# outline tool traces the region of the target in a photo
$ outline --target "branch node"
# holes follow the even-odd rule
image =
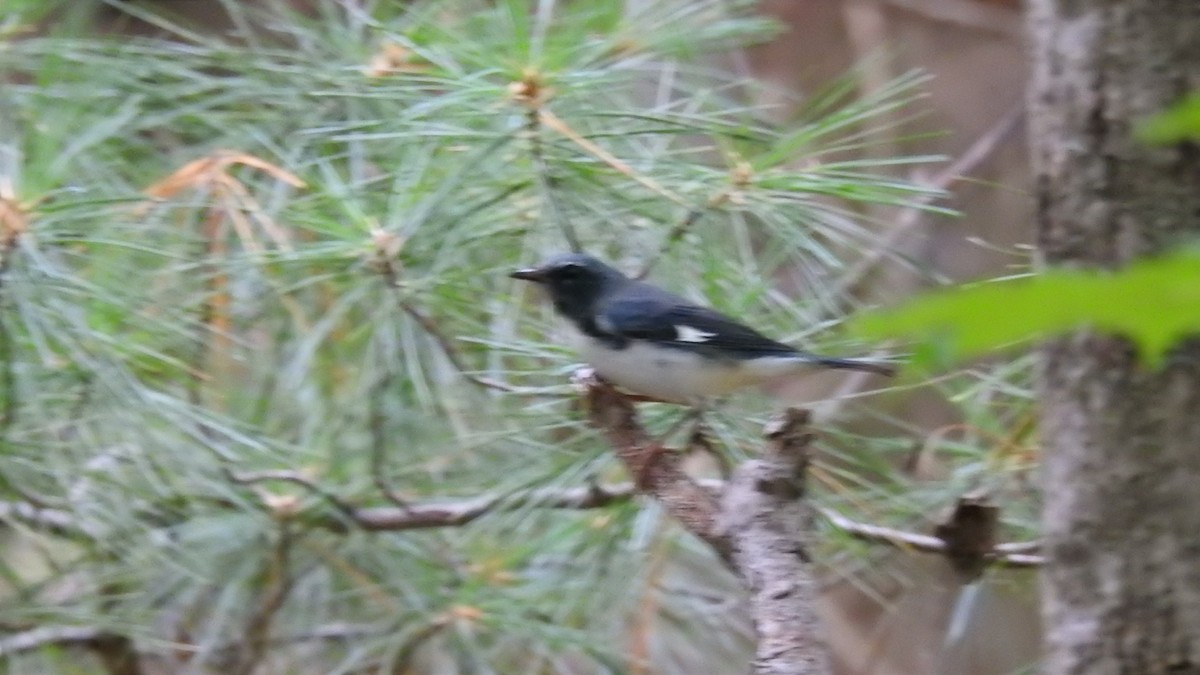
[[[948,520],[935,528],[935,535],[945,544],[945,555],[956,571],[968,580],[975,580],[992,561],[996,545],[996,534],[999,518],[999,508],[992,503],[985,493],[973,493],[961,496]]]
[[[816,612],[817,584],[811,565],[810,543],[815,510],[805,499],[805,475],[813,433],[809,429],[810,413],[805,409],[789,408],[771,420],[763,430],[767,445],[760,459],[739,465],[721,498],[718,530],[728,543],[731,565],[749,588],[751,612],[759,637],[754,672],[777,672],[823,674],[831,672],[820,621]]]
[[[546,86],[542,74],[534,69],[528,68],[523,71],[520,79],[510,82],[507,89],[510,98],[515,102],[533,111],[537,110],[543,106],[554,93],[553,89]]]
[[[764,428],[763,437],[770,442],[770,448],[773,453],[783,458],[798,459],[807,453],[807,449],[814,436],[809,427],[811,413],[807,409],[791,407],[777,415],[767,423]]]

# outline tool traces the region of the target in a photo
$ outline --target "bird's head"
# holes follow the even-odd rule
[[[536,283],[546,289],[558,310],[565,315],[572,316],[592,311],[597,300],[629,280],[620,271],[591,256],[579,253],[572,253],[555,256],[536,266],[511,272],[510,277]]]

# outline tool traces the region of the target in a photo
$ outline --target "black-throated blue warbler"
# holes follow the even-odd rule
[[[535,267],[511,272],[511,277],[536,283],[546,289],[558,314],[569,321],[574,347],[601,378],[630,392],[667,402],[697,405],[745,387],[767,384],[817,368],[850,369],[892,375],[892,366],[865,360],[824,357],[804,352],[766,336],[710,308],[700,306],[649,283],[627,277],[618,270],[587,254],[574,253],[556,256]]]

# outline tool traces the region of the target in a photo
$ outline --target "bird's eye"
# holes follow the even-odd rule
[[[556,271],[556,276],[563,280],[574,280],[579,278],[583,270],[581,266],[574,264],[563,264]]]

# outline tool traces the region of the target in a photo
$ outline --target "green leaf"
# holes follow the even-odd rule
[[[1152,144],[1170,144],[1179,142],[1200,140],[1200,92],[1195,92],[1167,110],[1145,121],[1137,130],[1137,136],[1144,142]]]
[[[992,282],[925,294],[896,308],[866,313],[849,322],[848,329],[857,336],[868,339],[905,336],[936,343],[938,352],[945,350],[959,360],[1086,327],[1124,335],[1136,343],[1145,361],[1153,366],[1171,346],[1188,333],[1200,332],[1200,250],[1186,249],[1166,256],[1142,261],[1117,272],[1097,270],[1052,270],[1034,277]],[[926,354],[936,350],[927,346],[917,350]]]

